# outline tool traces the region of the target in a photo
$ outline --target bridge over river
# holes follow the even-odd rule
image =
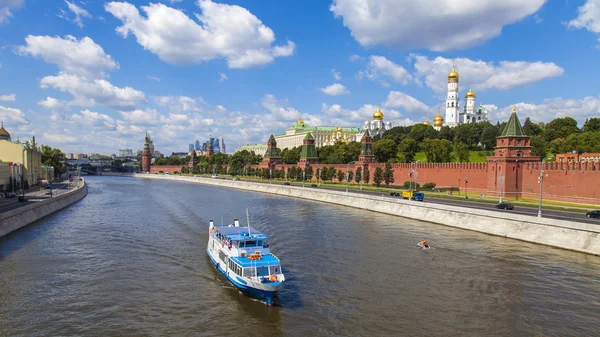
[[[89,193],[85,199],[34,224],[0,238],[0,336],[50,336],[63,335],[110,336],[370,336],[593,336],[599,332],[600,257],[582,254],[365,211],[302,200],[178,182],[114,177],[88,177]],[[230,286],[210,264],[205,252],[209,219],[230,221],[235,217],[244,219],[245,208],[249,208],[253,226],[272,236],[271,247],[283,262],[287,283],[280,294],[278,306],[268,307],[241,294]],[[417,248],[415,243],[425,237],[434,248],[425,251]]]

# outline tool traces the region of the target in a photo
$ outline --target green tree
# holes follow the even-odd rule
[[[392,168],[391,163],[390,164],[389,162],[385,164],[384,175],[384,181],[387,187],[388,186],[390,185],[390,183],[394,183],[394,179],[393,175],[394,171]]]
[[[578,129],[576,120],[570,117],[565,117],[563,118],[558,118],[553,120],[546,125],[544,131],[544,136],[546,140],[550,142],[556,139],[561,138],[566,138],[570,135],[579,133],[580,130]]]
[[[469,162],[469,150],[466,144],[459,142],[455,142],[453,145],[453,152],[458,162]]]
[[[311,181],[313,177],[313,173],[314,174],[312,166],[309,166],[305,168],[305,178],[307,181]]]
[[[348,181],[352,181],[354,177],[354,172],[352,170],[348,170],[347,175],[348,178],[347,179]]]
[[[318,170],[320,170],[319,176],[320,174],[320,180],[325,181],[329,179],[327,179],[328,175],[328,169],[326,167],[322,167]]]
[[[531,137],[532,154],[535,156],[539,156],[542,159],[544,159],[548,150],[548,143],[543,136],[539,135],[536,135]]]
[[[451,128],[448,126],[442,126],[438,134],[438,137],[441,139],[445,139],[449,141],[453,141],[454,139],[454,133],[453,128]]]
[[[529,117],[527,117],[523,125],[523,130],[525,134],[532,137],[542,135],[543,131],[542,127],[540,125],[533,123]]]
[[[301,147],[294,147],[290,149],[287,148],[281,151],[281,158],[284,163],[289,164],[296,164],[299,162],[300,158]]]
[[[66,168],[63,162],[66,155],[59,149],[48,146],[42,146],[41,160],[44,165],[50,166],[54,167],[54,176],[57,177],[61,175],[62,173],[66,172]]]
[[[419,124],[413,125],[407,137],[412,139],[419,143],[425,139],[432,138],[438,138],[438,132],[430,126],[420,123]]]
[[[382,139],[373,144],[373,152],[375,157],[378,162],[388,162],[396,153],[396,145],[393,140],[389,139]]]
[[[364,171],[364,180],[363,180],[367,185],[370,181],[370,171],[367,167]]]
[[[363,168],[359,167],[356,169],[356,173],[354,177],[356,183],[360,183],[360,182],[362,178],[362,169]]]
[[[600,130],[600,118],[596,117],[588,119],[587,119],[583,127],[583,132],[599,132]]]
[[[421,149],[425,152],[427,159],[428,163],[437,163],[450,162],[451,157],[452,145],[450,141],[443,139],[427,139],[422,143]]]
[[[480,139],[481,146],[485,149],[492,149],[495,147],[496,143],[496,138],[500,135],[500,131],[497,126],[491,125],[493,124],[489,124],[485,126],[484,127]]]
[[[331,180],[333,183],[333,181],[336,177],[337,172],[334,166],[328,168],[328,180]]]
[[[374,183],[377,187],[380,187],[380,185],[384,178],[384,173],[381,167],[377,167],[375,171],[373,179]]]
[[[397,152],[396,157],[398,162],[403,163],[408,163],[413,161],[415,156],[418,151],[418,142],[411,138],[404,138],[400,143],[397,148]]]
[[[382,138],[386,139],[390,139],[394,141],[396,145],[397,144],[398,144],[410,133],[412,126],[396,126],[398,127],[394,127],[389,130],[385,131]]]
[[[341,181],[345,179],[345,175],[344,173],[341,169],[337,171],[337,176],[338,182],[343,182]]]

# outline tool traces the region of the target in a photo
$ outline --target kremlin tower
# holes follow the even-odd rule
[[[149,136],[147,132],[146,133],[144,147],[142,154],[141,166],[142,168],[142,173],[149,173],[150,171],[152,154],[150,150],[150,143],[151,141]]]

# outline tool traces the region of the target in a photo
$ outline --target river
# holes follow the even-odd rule
[[[0,336],[424,336],[597,336],[600,329],[600,257],[591,256],[372,212],[302,200],[187,183],[119,177],[88,177],[89,195],[80,202],[0,239]],[[252,226],[271,236],[271,249],[282,261],[287,281],[279,296],[278,306],[269,307],[238,292],[211,266],[206,251],[208,220],[231,222],[236,217],[245,225],[245,208],[250,210]],[[415,245],[425,238],[434,248],[424,251]]]

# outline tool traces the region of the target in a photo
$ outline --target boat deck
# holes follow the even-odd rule
[[[279,265],[280,261],[272,254],[267,254],[262,256],[262,259],[258,260],[250,260],[246,257],[231,257],[231,261],[232,260],[237,263],[242,267],[259,267],[264,266]]]
[[[266,239],[269,237],[264,234],[253,228],[243,227],[234,227],[218,226],[214,227],[220,234],[224,236],[230,240],[243,241],[251,239]]]

